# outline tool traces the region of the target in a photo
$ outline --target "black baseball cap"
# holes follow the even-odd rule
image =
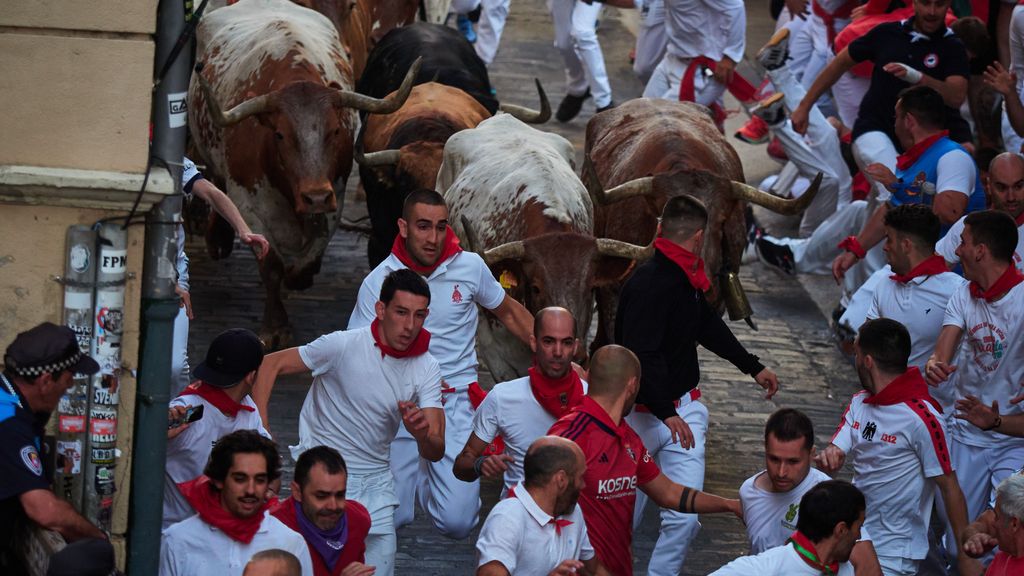
[[[29,330],[18,334],[14,341],[6,349],[4,360],[5,368],[17,376],[34,379],[47,372],[52,373],[68,370],[74,373],[90,375],[98,372],[100,368],[97,362],[81,351],[75,334],[70,328],[45,322]]]
[[[259,367],[264,355],[263,343],[255,333],[247,329],[237,328],[227,330],[219,334],[211,343],[204,361],[197,366],[194,371],[195,376],[208,384],[221,388],[229,388],[241,381],[246,375]]]

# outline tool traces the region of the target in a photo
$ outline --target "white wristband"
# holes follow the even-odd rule
[[[914,68],[902,63],[894,63],[902,68],[903,68],[906,73],[902,78],[903,80],[912,85],[918,84],[921,80],[923,76],[923,73]]]

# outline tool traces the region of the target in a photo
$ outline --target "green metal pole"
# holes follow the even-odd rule
[[[166,451],[167,414],[171,382],[171,358],[174,322],[179,306],[175,292],[177,247],[176,236],[181,210],[181,193],[164,199],[147,214],[142,284],[140,360],[132,454],[130,515],[129,520],[127,569],[129,576],[147,576],[158,573]],[[185,26],[184,3],[180,0],[160,0],[158,8],[154,66],[154,77],[165,71],[163,78],[155,78],[152,105],[153,139],[150,152],[153,165],[167,167],[179,193],[185,142],[186,96],[191,69],[189,49],[180,50],[172,64],[166,65]]]

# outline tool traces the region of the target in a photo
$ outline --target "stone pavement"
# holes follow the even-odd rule
[[[763,401],[758,386],[750,379],[705,350],[701,356],[703,399],[710,412],[705,490],[732,497],[745,478],[763,468],[762,435],[764,418],[779,406],[794,406],[809,413],[817,429],[819,448],[826,444],[848,398],[859,388],[852,368],[838,353],[830,340],[826,321],[800,283],[755,263],[744,266],[741,276],[753,306],[760,330],[756,333],[741,323],[731,324],[741,341],[779,374],[782,390],[772,401]],[[229,259],[215,262],[207,258],[201,236],[189,240],[195,315],[191,330],[190,355],[194,366],[201,360],[209,342],[220,330],[231,327],[258,329],[262,313],[263,291],[252,255],[239,246]],[[501,100],[532,105],[536,99],[530,78],[540,77],[555,107],[565,92],[561,62],[551,45],[551,23],[542,0],[516,0],[512,5],[502,49],[492,68],[492,79]],[[365,239],[351,232],[336,233],[314,286],[305,292],[288,292],[285,303],[294,328],[295,344],[303,344],[326,332],[344,328],[360,282],[366,272]],[[468,574],[473,572],[475,534],[460,542],[439,536],[420,513],[415,522],[399,531],[398,574]],[[706,574],[748,550],[742,523],[733,517],[706,516],[683,574]],[[610,8],[602,18],[599,33],[617,102],[640,95],[642,89],[626,58],[633,41],[627,20]],[[277,384],[272,401],[272,429],[283,452],[297,441],[297,419],[310,379],[288,378]],[[657,535],[657,511],[650,507],[634,538],[636,574],[643,575]],[[748,53],[753,53],[771,32],[766,0],[748,3]],[[764,148],[747,146],[732,140],[744,161],[748,181],[754,182],[777,167],[764,160]],[[579,119],[563,126],[554,121],[542,128],[564,135],[575,144],[579,167],[586,121],[593,112],[593,103],[588,100]],[[366,213],[355,199],[355,169],[346,198],[345,217],[353,221]],[[484,514],[497,501],[498,483],[483,484]],[[772,218],[773,231],[793,230],[792,220]],[[746,118],[737,116],[729,120],[729,134]],[[285,479],[290,479],[292,463],[287,457]]]

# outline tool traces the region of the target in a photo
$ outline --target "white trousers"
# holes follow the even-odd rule
[[[836,213],[838,209],[852,201],[852,178],[842,156],[838,134],[815,104],[810,110],[808,127],[806,135],[795,133],[789,120],[771,130],[778,137],[789,158],[800,170],[801,175],[811,180],[820,172],[823,177],[820,189],[802,217],[799,233],[801,237],[809,237],[828,218]],[[806,94],[806,89],[797,80],[786,65],[768,73],[769,77],[777,90],[783,93],[786,107],[791,110],[796,109]]]
[[[481,504],[479,496],[479,482],[466,483],[456,478],[453,472],[454,462],[472,432],[473,411],[465,387],[458,393],[445,394],[445,455],[440,462],[431,462],[420,457],[416,442],[403,426],[391,446],[391,469],[394,474],[398,499],[398,507],[395,513],[395,524],[400,527],[413,521],[415,510],[415,502],[419,503],[437,529],[446,536],[456,539],[466,538],[476,525]]]
[[[679,101],[681,80],[691,61],[690,59],[682,59],[667,52],[654,71],[644,90],[643,97]],[[694,76],[694,88],[695,102],[707,106],[721,101],[726,86],[697,71]]]
[[[612,94],[603,56],[596,32],[596,23],[602,7],[600,1],[588,5],[580,0],[548,0],[548,7],[553,19],[554,29],[554,45],[563,58],[566,72],[566,90],[568,94],[579,96],[584,94],[589,86],[596,108],[604,107],[612,102]]]
[[[633,411],[626,419],[637,433],[665,475],[676,483],[699,490],[703,489],[705,466],[705,444],[708,421],[708,411],[700,401],[691,401],[686,395],[676,412],[689,426],[693,435],[695,446],[689,450],[682,449],[678,443],[672,442],[671,433],[661,420],[649,413]],[[652,576],[679,576],[690,546],[700,530],[698,514],[684,514],[674,510],[662,509],[660,513],[661,521],[659,537],[651,556],[647,573]],[[634,518],[634,527],[638,525],[648,498],[643,492],[638,490]]]
[[[919,560],[914,560],[901,557],[883,556],[879,555],[878,557],[883,576],[915,576],[918,570]]]
[[[500,41],[510,8],[510,0],[481,0],[482,9],[477,28],[477,40],[474,46],[477,55],[489,66],[493,61],[498,50]]]
[[[180,394],[182,390],[190,384],[191,375],[188,360],[188,335],[190,322],[184,307],[180,307],[174,321],[171,365],[171,382],[170,399]]]
[[[838,79],[832,90],[832,94],[839,118],[845,126],[852,128],[858,118],[860,104],[870,85],[870,78],[857,76],[848,71]]]
[[[665,30],[665,19],[664,0],[641,0],[643,4],[639,7],[641,12],[639,29],[638,29],[633,70],[640,81],[646,85],[655,69],[666,53],[667,37]]]
[[[862,134],[853,141],[853,155],[858,166],[861,170],[873,163],[880,163],[894,173],[896,169],[896,162],[898,154],[894,144],[888,135],[879,131],[870,131]],[[888,199],[891,194],[885,187],[876,182],[871,182],[880,199]]]
[[[395,495],[394,479],[390,470],[386,470],[364,474],[349,470],[347,485],[347,498],[360,502],[367,508],[371,519],[371,526],[366,541],[365,559],[367,565],[376,567],[375,576],[393,576],[395,556],[397,549],[397,539],[395,529],[394,515],[398,501]]]
[[[809,238],[796,239],[767,237],[771,242],[788,246],[792,252],[796,271],[805,274],[831,274],[831,263],[840,252],[838,244],[848,236],[857,234],[863,226],[869,215],[867,201],[860,200],[851,202],[840,208],[820,225]]]

